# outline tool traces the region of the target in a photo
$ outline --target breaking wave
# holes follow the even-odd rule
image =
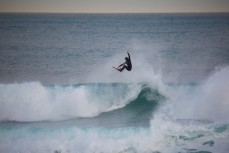
[[[45,86],[37,82],[30,82],[32,83],[10,84],[1,84],[0,87],[0,121],[14,121],[23,122],[46,121],[53,121],[66,120],[75,118],[80,117],[94,117],[104,112],[109,112],[126,106],[127,108],[124,110],[128,110],[132,105],[136,105],[136,107],[148,107],[144,106],[146,102],[142,100],[141,96],[150,98],[149,91],[144,86],[143,84],[135,84],[113,83],[101,83],[83,84],[79,84],[68,86]],[[137,103],[143,101],[143,105]]]

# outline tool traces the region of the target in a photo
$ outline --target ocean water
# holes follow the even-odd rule
[[[35,14],[0,13],[0,152],[7,153],[107,153],[224,153],[229,152],[229,28],[229,13],[179,14]],[[122,64],[128,50],[130,54],[133,66],[132,72],[124,71],[120,73],[111,67]]]

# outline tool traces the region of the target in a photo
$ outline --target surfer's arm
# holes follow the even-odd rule
[[[129,60],[130,60],[130,56],[129,52],[127,52]]]

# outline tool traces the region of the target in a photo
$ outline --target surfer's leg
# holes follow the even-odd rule
[[[121,72],[125,69],[127,69],[126,65],[123,66],[123,67],[118,70]]]

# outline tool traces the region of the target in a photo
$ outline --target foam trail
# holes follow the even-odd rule
[[[0,84],[0,121],[25,121],[27,122],[32,121],[55,120],[62,120],[74,118],[79,117],[90,117],[98,115],[98,114],[125,106],[131,99],[136,98],[141,89],[141,85],[131,84],[132,85],[124,84],[91,84],[67,86],[59,86],[47,87],[42,85],[38,82],[29,82],[31,83],[9,84]]]

